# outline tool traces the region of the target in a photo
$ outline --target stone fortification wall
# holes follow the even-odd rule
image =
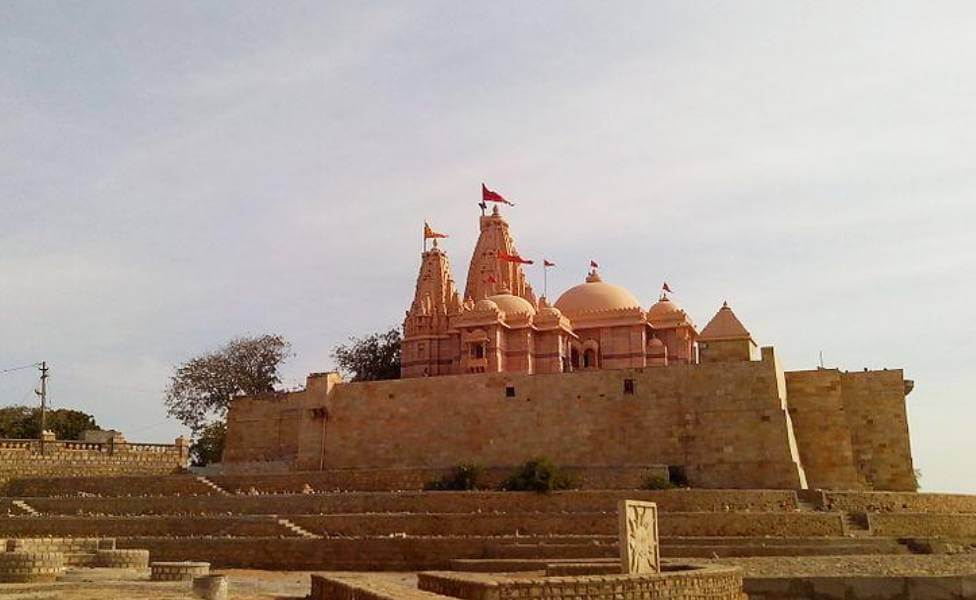
[[[825,510],[843,512],[913,512],[936,513],[976,513],[976,495],[925,493],[901,492],[831,492],[820,493],[821,498],[817,503]]]
[[[453,469],[407,468],[386,468],[338,469],[319,471],[305,471],[257,476],[248,470],[253,463],[246,463],[242,469],[244,473],[233,475],[216,475],[209,477],[212,481],[230,492],[248,492],[253,488],[261,492],[282,493],[300,493],[306,490],[306,485],[317,491],[364,491],[419,490],[429,483],[452,473]],[[647,477],[668,478],[667,466],[661,465],[636,465],[629,467],[566,467],[565,471],[579,487],[587,489],[635,489],[640,487]],[[485,468],[482,472],[482,481],[488,488],[495,488],[512,473],[512,468]],[[231,468],[224,470],[234,473],[239,469]]]
[[[799,488],[804,482],[785,405],[786,390],[782,372],[771,348],[765,348],[760,361],[540,375],[489,374],[338,384],[329,376],[311,378],[308,390],[271,399],[247,398],[232,402],[224,463],[293,460],[297,470],[330,468],[446,468],[461,462],[476,462],[489,466],[512,466],[542,455],[560,464],[583,467],[662,464],[683,466],[691,484],[700,487],[753,488]],[[280,432],[293,431],[298,416],[297,451],[276,442]],[[625,380],[633,381],[633,393],[629,393]]]
[[[7,483],[4,492],[10,497],[44,497],[90,495],[115,497],[128,496],[171,496],[212,495],[218,492],[190,475],[158,476],[151,477],[129,475],[116,477],[110,476],[48,477],[37,477],[12,479]]]
[[[45,515],[111,515],[126,516],[154,515],[279,514],[437,513],[516,512],[595,512],[607,510],[621,499],[635,499],[656,502],[661,512],[742,511],[772,512],[797,510],[796,494],[792,491],[672,490],[650,491],[625,490],[621,491],[578,491],[556,492],[546,495],[524,492],[433,492],[312,494],[308,495],[125,497],[86,497],[30,498],[29,505]]]
[[[289,515],[288,520],[313,533],[329,536],[388,536],[394,534],[413,536],[463,536],[548,535],[613,535],[617,528],[616,515],[610,512],[538,513],[509,513],[472,515],[459,513]],[[300,535],[282,525],[273,516],[214,516],[112,517],[46,516],[41,519],[34,517],[13,517],[0,520],[0,537],[87,537],[103,535],[119,538],[136,536],[183,537],[217,536],[244,537],[290,537]],[[670,536],[717,536],[750,537],[754,536],[797,537],[840,536],[844,534],[841,515],[837,513],[759,513],[669,512],[661,524],[660,534]]]
[[[75,476],[145,474],[163,474],[177,472],[186,466],[188,455],[188,444],[182,439],[175,444],[99,443],[68,441],[10,440],[0,440],[0,485],[13,478],[56,476]]]
[[[810,487],[829,489],[869,489],[914,491],[917,487],[912,464],[905,402],[906,384],[902,370],[842,372],[833,368],[786,373],[789,406],[801,459]]]
[[[914,472],[910,446],[905,398],[906,388],[903,370],[891,370],[841,373],[841,377],[845,411],[851,428],[855,463],[872,489],[900,491],[913,491],[917,489],[917,481]]]

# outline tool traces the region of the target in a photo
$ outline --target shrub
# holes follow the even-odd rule
[[[571,477],[566,474],[557,466],[545,458],[527,461],[522,465],[508,478],[501,485],[501,489],[505,491],[532,491],[540,493],[546,493],[558,490],[572,489],[575,485]]]
[[[441,479],[427,482],[424,487],[425,490],[434,491],[466,491],[484,489],[486,486],[482,483],[483,470],[481,466],[476,464],[460,463],[452,469],[451,473],[444,475]]]
[[[677,486],[669,480],[663,477],[656,475],[648,475],[642,480],[641,489],[646,490],[664,490],[673,489]]]

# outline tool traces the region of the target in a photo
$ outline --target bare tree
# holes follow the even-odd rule
[[[193,358],[176,368],[165,394],[164,401],[169,415],[179,420],[193,431],[195,437],[214,420],[224,420],[231,397],[242,394],[254,394],[271,391],[280,383],[278,369],[290,354],[290,345],[281,335],[264,335],[257,337],[242,337],[233,339],[217,351]]]

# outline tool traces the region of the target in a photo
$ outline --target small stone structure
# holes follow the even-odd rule
[[[0,554],[0,582],[20,583],[41,582],[48,582],[53,581],[64,572],[64,554],[56,552],[8,551]]]
[[[152,581],[190,581],[197,577],[209,575],[210,566],[210,562],[198,562],[183,561],[179,562],[154,562],[150,563]]]
[[[121,434],[110,436],[99,442],[66,440],[55,440],[51,433],[46,431],[42,440],[0,439],[0,490],[8,479],[23,477],[61,476],[70,477],[131,475],[148,474],[159,475],[180,472],[187,466],[189,453],[189,441],[183,437],[177,438],[174,444],[151,444],[127,442]]]
[[[103,549],[96,552],[95,566],[99,567],[129,569],[144,570],[149,568],[149,551],[142,549]]]
[[[227,600],[228,596],[228,583],[225,575],[206,575],[208,576],[193,577],[192,588],[195,595],[206,600]]]
[[[652,502],[633,500],[622,500],[618,502],[619,525],[619,539],[621,567],[623,573],[634,575],[660,572],[659,542],[657,512],[657,505]]]

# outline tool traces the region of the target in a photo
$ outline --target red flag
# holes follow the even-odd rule
[[[424,224],[424,239],[448,238],[448,234],[439,233],[432,230],[426,221]]]
[[[544,267],[552,267],[556,266],[556,264],[546,259],[544,259]]]
[[[595,269],[599,268],[599,265],[593,260],[591,260],[590,263],[591,268]]]
[[[663,291],[670,293],[674,293],[673,292],[670,288],[667,282],[664,282],[662,287]]]
[[[504,261],[516,263],[521,264],[534,264],[534,261],[523,258],[516,254],[512,255],[500,251],[498,254],[498,259]]]
[[[503,203],[512,206],[516,205],[506,199],[501,195],[487,188],[483,182],[482,186],[483,202],[488,202]]]

